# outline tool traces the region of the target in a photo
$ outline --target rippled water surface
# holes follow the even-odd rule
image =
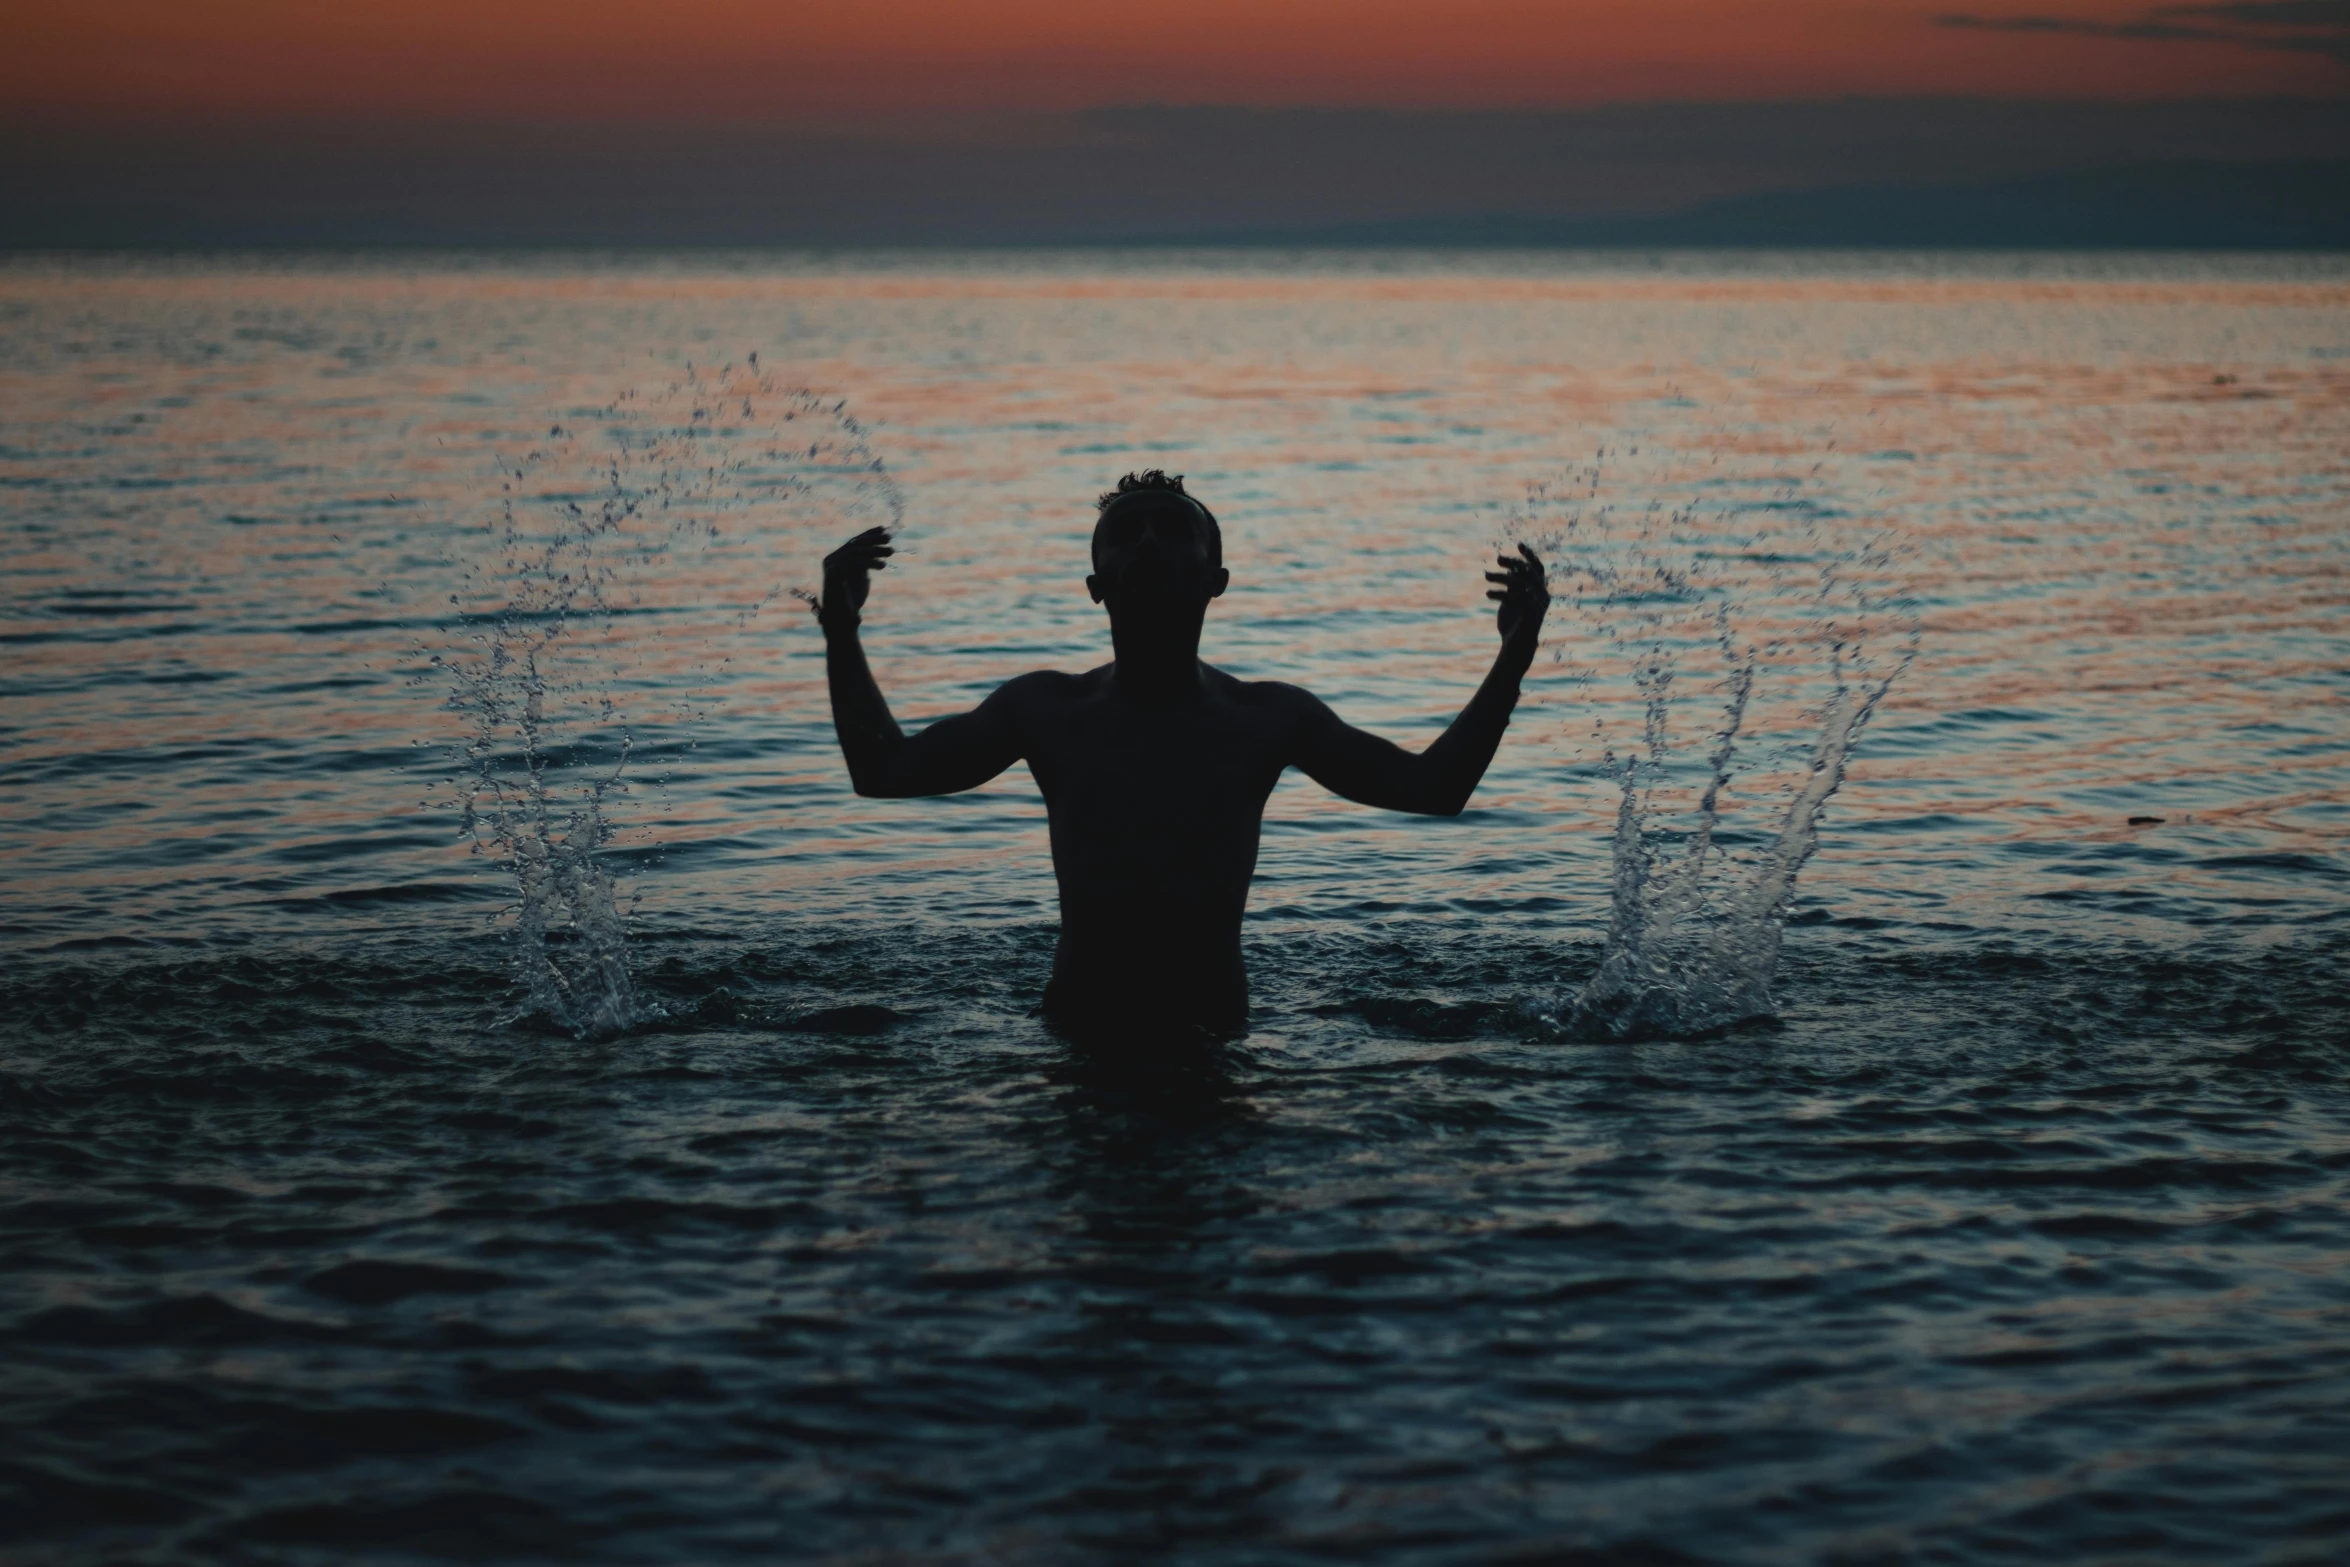
[[[2350,577],[2350,273],[2334,260],[1056,256],[14,263],[0,270],[0,1471],[0,1552],[27,1562],[408,1558],[939,1561],[2336,1561],[2350,1541]],[[450,604],[500,590],[500,486],[634,388],[644,398],[752,354],[778,385],[845,399],[903,498],[907,552],[878,583],[866,637],[901,718],[952,712],[1013,673],[1107,656],[1082,580],[1092,494],[1129,467],[1182,470],[1222,516],[1234,587],[1210,617],[1206,655],[1240,674],[1307,684],[1359,725],[1424,744],[1468,697],[1492,653],[1478,562],[1509,533],[1561,523],[1527,487],[1591,496],[1561,549],[1549,650],[1474,806],[1456,821],[1377,816],[1288,778],[1273,797],[1248,929],[1254,1032],[1223,1051],[1150,1063],[1071,1050],[1030,1018],[1052,951],[1051,863],[1026,770],[946,801],[858,801],[833,752],[817,635],[787,594],[864,514],[833,471],[729,510],[719,546],[632,565],[648,636],[576,691],[627,719],[632,787],[612,808],[646,1024],[594,1041],[518,1019],[508,879],[461,834],[438,653],[469,647]],[[1915,624],[1917,652],[1872,719],[1798,886],[1769,1022],[1681,1042],[1562,1043],[1537,1021],[1598,966],[1607,923],[1624,653],[1575,571],[1661,507],[1681,549],[1766,533],[1860,576]],[[1690,661],[1676,723],[1702,748],[1716,690]]]

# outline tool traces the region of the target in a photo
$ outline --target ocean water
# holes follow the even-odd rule
[[[0,284],[0,1552],[11,1561],[609,1560],[1439,1562],[2338,1561],[2350,1534],[2350,261],[2262,257],[1095,255],[19,259]],[[832,748],[819,638],[793,596],[840,537],[903,517],[865,622],[880,679],[908,723],[966,707],[1007,676],[1107,657],[1082,581],[1093,494],[1136,466],[1181,470],[1222,517],[1234,587],[1209,618],[1211,661],[1312,687],[1354,722],[1414,745],[1439,733],[1492,657],[1481,562],[1505,539],[1546,539],[1557,603],[1515,724],[1471,809],[1456,821],[1379,816],[1287,778],[1273,797],[1246,937],[1257,1003],[1247,1039],[1169,1061],[1072,1050],[1031,1018],[1054,939],[1044,820],[1024,769],[950,800],[857,800]],[[1699,983],[1835,724],[1875,696],[1735,1014],[1616,1030],[1570,1027],[1634,919],[1667,993]],[[619,972],[618,1008],[549,1005]]]

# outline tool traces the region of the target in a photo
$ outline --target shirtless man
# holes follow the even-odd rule
[[[870,670],[856,630],[872,573],[893,553],[886,530],[872,528],[828,555],[816,614],[827,638],[827,672],[836,730],[857,794],[890,799],[969,791],[1026,760],[1045,799],[1063,922],[1044,1014],[1063,1031],[1088,1036],[1175,1025],[1233,1034],[1246,1029],[1248,991],[1239,930],[1259,845],[1262,808],[1284,768],[1295,766],[1333,793],[1368,806],[1429,815],[1458,816],[1492,760],[1536,648],[1549,600],[1541,561],[1525,546],[1489,574],[1502,648],[1475,697],[1439,739],[1418,755],[1342,722],[1321,700],[1294,685],[1236,680],[1197,657],[1206,607],[1228,587],[1217,520],[1173,478],[1154,470],[1125,478],[1100,500],[1087,591],[1109,614],[1114,660],[1083,675],[1036,671],[1006,682],[974,709],[906,735],[893,719]]]

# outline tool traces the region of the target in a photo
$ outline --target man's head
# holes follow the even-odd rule
[[[1194,602],[1202,610],[1207,601],[1222,594],[1230,579],[1221,564],[1221,533],[1213,514],[1185,491],[1182,477],[1151,470],[1122,477],[1113,489],[1099,497],[1097,522],[1092,541],[1093,574],[1086,581],[1095,602],[1111,602],[1114,612],[1123,604],[1176,606]]]

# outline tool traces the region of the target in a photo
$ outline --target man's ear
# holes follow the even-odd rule
[[[1103,589],[1098,575],[1089,574],[1084,580],[1092,602],[1101,604],[1103,597]]]
[[[1230,579],[1229,570],[1219,567],[1213,574],[1212,585],[1208,597],[1212,599],[1222,596],[1228,587]]]

